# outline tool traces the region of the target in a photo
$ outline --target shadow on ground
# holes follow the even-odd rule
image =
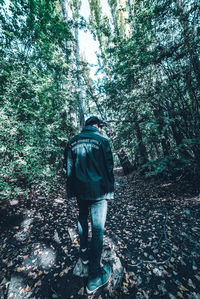
[[[107,242],[106,246],[114,249],[116,255],[120,258],[124,271],[123,279],[115,291],[108,287],[98,291],[92,298],[134,298],[138,299],[147,298],[168,298],[172,299],[181,298],[200,299],[200,280],[199,247],[200,227],[199,223],[200,215],[200,204],[199,193],[190,183],[174,182],[149,182],[137,177],[128,177],[118,176],[115,188],[115,201],[109,201],[109,208],[105,235]],[[20,299],[31,298],[40,299],[58,298],[62,299],[75,298],[88,298],[85,293],[85,286],[88,278],[80,278],[73,275],[73,270],[78,258],[78,242],[76,228],[77,210],[75,201],[65,201],[65,193],[63,189],[56,191],[48,198],[42,195],[34,196],[28,207],[24,198],[14,207],[1,210],[0,253],[2,258],[0,264],[1,269],[0,280],[0,298],[5,299]]]

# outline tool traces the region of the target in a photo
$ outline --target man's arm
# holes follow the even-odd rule
[[[65,146],[64,153],[63,169],[63,171],[66,175],[67,171],[67,146]]]
[[[110,180],[114,187],[114,176],[113,172],[114,164],[113,157],[110,145],[107,139],[106,141],[105,139],[104,144],[104,151],[106,163],[107,171],[108,169],[109,178]]]
[[[72,175],[73,161],[71,149],[69,144],[67,144],[67,145],[64,152],[64,167],[63,167],[65,174],[66,172],[67,180],[67,194],[68,198],[71,198],[73,196],[72,185]]]

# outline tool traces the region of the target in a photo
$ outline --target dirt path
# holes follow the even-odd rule
[[[115,246],[115,250],[124,268],[124,276],[118,288],[112,292],[108,288],[96,294],[93,298],[153,298],[200,298],[200,205],[199,190],[188,182],[147,182],[137,177],[131,178],[116,176],[115,201],[110,201],[105,234],[107,240],[111,240]],[[76,231],[76,220],[77,216],[76,201],[65,201],[65,192],[63,188],[58,192],[54,192],[49,199],[36,190],[29,206],[23,199],[16,205],[1,209],[1,221],[0,248],[1,263],[0,286],[0,298],[13,298],[17,299],[26,298],[44,299],[55,298],[65,299],[70,298],[88,298],[84,293],[84,288],[87,279],[73,276],[73,269],[78,257],[78,239]]]

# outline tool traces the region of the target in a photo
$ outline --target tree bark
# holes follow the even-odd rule
[[[166,131],[166,129],[163,133],[163,129],[165,125],[165,124],[163,120],[163,114],[161,110],[161,107],[159,107],[159,110],[153,110],[155,118],[158,124],[158,129],[160,137],[160,141],[161,143],[164,156],[169,156],[170,154],[170,144],[168,135]]]
[[[79,122],[81,127],[83,127],[85,122],[84,113],[84,107],[82,90],[82,86],[80,72],[80,56],[79,43],[78,24],[79,11],[78,2],[79,1],[75,0],[73,3],[73,11],[72,9],[74,24],[74,42],[73,47],[75,59],[76,67],[75,65],[76,73],[76,79],[77,85],[76,92],[78,108]],[[66,4],[66,0],[60,0],[60,5],[61,5],[64,23],[65,23],[67,27],[68,17],[68,16]],[[68,50],[70,46],[68,42],[66,46]],[[69,111],[73,110],[71,107]]]
[[[63,19],[65,23],[66,25],[68,21],[68,15],[66,5],[66,0],[60,0],[61,10],[62,8]]]
[[[190,57],[190,61],[194,71],[195,76],[199,86],[200,86],[200,61],[196,50],[193,45],[193,41],[194,41],[196,37],[189,24],[190,22],[188,19],[188,17],[183,5],[184,2],[180,2],[179,0],[176,0],[177,8],[178,8],[180,13],[179,15],[179,19],[181,24],[183,28],[183,34],[184,42],[186,46]]]
[[[80,55],[78,35],[78,25],[76,21],[75,30],[75,53],[77,72],[76,71],[77,83],[77,94],[79,113],[79,118],[80,126],[83,127],[85,122],[84,111],[83,95],[82,90],[82,80],[80,74]]]
[[[137,121],[135,124],[136,135],[138,143],[138,149],[140,157],[139,158],[139,165],[141,166],[148,162],[148,154],[142,138],[142,133],[140,129],[139,124]]]

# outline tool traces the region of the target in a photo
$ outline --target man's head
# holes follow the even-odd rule
[[[96,116],[92,116],[88,118],[85,123],[85,126],[90,125],[97,127],[101,129],[102,127],[106,125],[106,123],[101,120],[97,117]]]

